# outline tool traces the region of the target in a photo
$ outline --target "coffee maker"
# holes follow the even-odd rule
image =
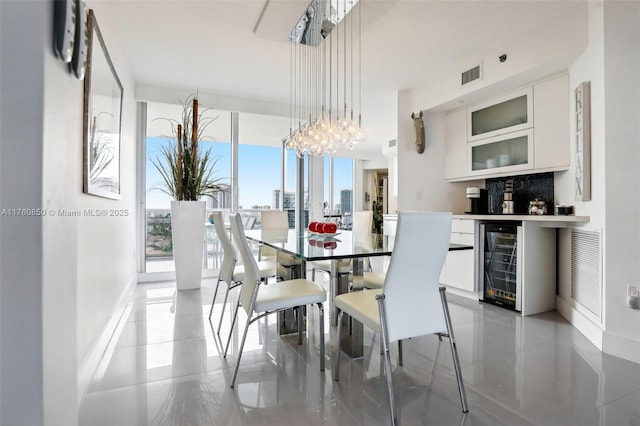
[[[467,214],[488,214],[488,197],[487,190],[476,187],[467,187],[466,192],[466,196],[469,200],[469,211],[465,212]]]
[[[514,214],[513,185],[513,179],[507,179],[505,183],[505,191],[503,195],[502,214]]]

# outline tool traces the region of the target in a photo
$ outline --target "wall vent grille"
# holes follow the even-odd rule
[[[593,313],[599,318],[601,318],[602,295],[602,267],[601,236],[599,231],[593,231],[579,230],[573,229],[571,239],[571,297],[578,303]]]
[[[397,140],[395,139],[393,139],[388,141],[388,147],[391,148],[395,147],[397,143]]]
[[[461,85],[463,86],[481,78],[481,67],[482,66],[478,65],[468,70],[461,73]]]

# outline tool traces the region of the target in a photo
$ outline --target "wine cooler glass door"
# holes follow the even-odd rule
[[[514,223],[487,223],[482,225],[484,241],[482,249],[483,277],[483,301],[514,310],[520,310],[519,296],[520,278],[518,239],[518,225]]]

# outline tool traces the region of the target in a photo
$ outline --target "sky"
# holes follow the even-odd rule
[[[239,205],[246,209],[256,205],[272,205],[273,190],[280,188],[280,171],[281,153],[278,147],[241,144],[239,146]],[[149,137],[147,143],[146,171],[147,177],[147,209],[169,209],[171,198],[160,190],[162,179],[152,162],[159,154],[159,147],[167,142],[165,138]],[[217,159],[214,175],[220,179],[220,183],[230,184],[230,143],[204,141],[203,145],[212,150],[212,156]],[[352,159],[344,158],[335,158],[334,163],[334,204],[340,203],[340,189],[352,189]],[[295,152],[287,150],[287,175],[285,181],[286,191],[295,191]],[[325,170],[328,170],[327,162],[325,158]]]

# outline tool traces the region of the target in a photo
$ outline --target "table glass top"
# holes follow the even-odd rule
[[[283,230],[246,230],[245,234],[248,239],[270,246],[309,261],[327,259],[337,259],[391,255],[393,249],[394,237],[380,234],[368,234],[364,236],[360,236],[348,230],[340,230],[336,235],[331,237],[314,234],[307,231],[299,232],[294,229],[285,229]],[[472,246],[451,243],[449,250],[455,250],[472,249]]]

